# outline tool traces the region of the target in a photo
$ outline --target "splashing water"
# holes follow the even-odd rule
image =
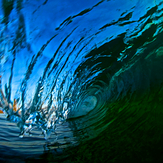
[[[147,106],[150,102],[156,98],[153,94],[157,94],[157,99],[161,100],[163,77],[162,68],[163,58],[163,44],[161,40],[163,33],[163,4],[161,0],[141,1],[132,1],[122,2],[118,0],[84,1],[74,1],[66,0],[62,2],[56,1],[51,1],[5,0],[1,0],[0,22],[0,101],[1,113],[6,115],[6,120],[16,124],[20,130],[20,137],[27,135],[43,134],[45,139],[49,140],[48,148],[54,148],[54,142],[51,138],[55,137],[57,142],[62,142],[58,137],[66,137],[66,133],[69,138],[69,143],[77,146],[79,142],[84,142],[95,139],[101,134],[106,132],[116,121],[119,125],[123,114],[126,120],[137,115],[140,108],[136,110],[132,106],[137,106],[136,102],[143,106]],[[145,109],[141,116],[133,119],[133,125],[142,115],[146,114]],[[142,124],[142,121],[137,123]]]

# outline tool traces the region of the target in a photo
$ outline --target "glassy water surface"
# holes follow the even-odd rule
[[[42,160],[48,162],[136,162],[162,162],[163,141],[163,113],[162,109],[163,103],[163,45],[162,41],[163,35],[163,4],[162,0],[146,0],[142,1],[136,0],[129,1],[111,0],[100,0],[79,1],[65,0],[61,1],[43,0],[1,0],[0,15],[0,120],[0,150],[1,154],[0,159],[3,162],[34,162]]]

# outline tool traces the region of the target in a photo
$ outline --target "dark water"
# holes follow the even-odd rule
[[[1,81],[0,90],[0,106],[3,113],[0,114],[0,162],[7,162],[93,162],[144,163],[155,162],[159,163],[163,162],[163,44],[162,40],[163,36],[163,4],[162,0],[146,0],[142,1],[136,0],[129,1],[111,0],[103,0],[99,1],[93,0],[76,1],[64,0],[60,1],[44,0],[33,1],[25,0],[1,0],[0,17],[0,53],[1,57],[0,64]]]

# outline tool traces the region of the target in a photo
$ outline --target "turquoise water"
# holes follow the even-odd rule
[[[159,0],[141,1],[137,0],[122,2],[120,0],[84,1],[72,1],[68,0],[60,1],[41,0],[37,1],[19,0],[1,0],[0,17],[0,78],[1,82],[0,89],[0,105],[1,109],[0,120],[0,158],[1,162],[35,162],[39,161],[52,162],[121,162],[129,163],[146,162],[163,162],[162,151],[163,151],[162,132],[163,125],[162,120],[163,114],[162,110],[163,98],[163,45],[162,41],[163,33],[163,2]]]

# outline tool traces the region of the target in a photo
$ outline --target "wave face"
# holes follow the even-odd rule
[[[41,159],[52,162],[58,161],[81,162],[113,162],[148,162],[152,161],[161,162],[163,158],[161,154],[163,147],[162,137],[163,133],[163,125],[162,121],[163,115],[163,44],[162,40],[163,36],[163,4],[162,0],[141,1],[137,0],[123,2],[119,0],[94,0],[72,1],[68,0],[60,1],[41,0],[37,1],[19,0],[1,0],[0,19],[0,81],[0,102],[1,112],[0,119],[1,123],[0,128],[1,132],[0,139],[1,144],[0,151],[4,155],[0,157],[2,161],[34,161],[37,154],[37,159]]]

